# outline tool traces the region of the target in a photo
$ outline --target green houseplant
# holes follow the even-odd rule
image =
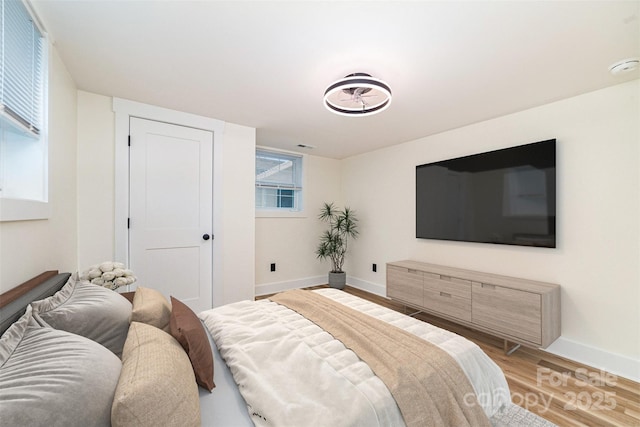
[[[349,238],[356,239],[358,235],[357,224],[358,221],[353,210],[347,207],[341,210],[334,206],[334,204],[325,202],[318,217],[322,221],[328,223],[329,227],[320,237],[320,241],[316,250],[317,257],[321,259],[328,259],[331,261],[332,269],[329,273],[329,285],[339,289],[343,289],[346,283],[346,273],[342,270],[345,259],[345,255],[347,251]]]

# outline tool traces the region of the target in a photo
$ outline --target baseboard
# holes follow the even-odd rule
[[[589,366],[594,368],[603,370],[609,373],[638,382],[640,382],[640,360],[633,359],[628,357],[593,347],[564,338],[560,337],[544,350],[548,352]]]
[[[347,276],[347,285],[361,290],[366,291],[379,296],[386,297],[386,286],[370,282],[364,280],[349,276]]]
[[[255,286],[255,292],[256,296],[269,295],[288,290],[320,285],[327,284],[327,275],[319,276],[298,279],[289,281],[260,284]]]

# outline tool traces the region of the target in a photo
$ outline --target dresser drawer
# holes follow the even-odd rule
[[[430,310],[462,320],[471,321],[471,281],[443,275],[428,272],[424,272],[424,307]]]
[[[439,291],[425,288],[424,293],[424,307],[429,310],[445,315],[469,322],[471,321],[471,299],[462,297],[445,291]]]
[[[388,265],[387,268],[387,297],[403,301],[414,306],[422,306],[423,302],[423,272],[400,267]]]
[[[425,272],[424,275],[424,284],[425,290],[429,290],[437,293],[442,292],[465,299],[471,299],[471,281],[448,276]]]
[[[472,316],[473,323],[486,327],[501,333],[505,334],[540,345],[542,344],[541,303],[541,295],[536,293],[513,289],[490,284],[472,282],[472,297],[473,301]]]

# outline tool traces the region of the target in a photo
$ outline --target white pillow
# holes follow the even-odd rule
[[[126,298],[111,290],[90,283],[78,281],[76,272],[63,288],[51,297],[32,303],[34,319],[42,326],[48,326],[83,336],[101,344],[120,357],[128,331],[132,307],[130,302]]]
[[[26,313],[4,333],[0,340],[0,426],[111,426],[111,407],[121,368],[121,361],[111,352],[96,342],[75,334],[38,325],[32,317],[31,307],[27,307]]]

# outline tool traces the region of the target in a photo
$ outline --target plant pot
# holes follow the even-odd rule
[[[344,289],[344,288],[346,284],[346,273],[344,272],[329,272],[328,275],[328,279],[329,285],[333,288],[340,289]]]

